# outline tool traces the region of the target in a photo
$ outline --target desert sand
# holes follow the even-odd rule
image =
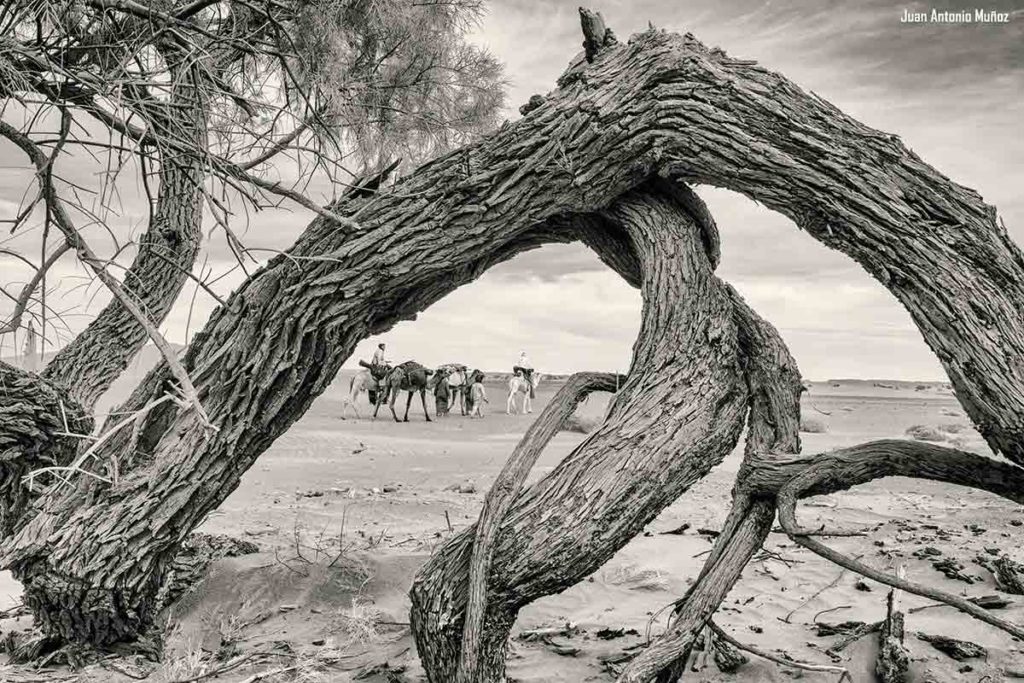
[[[283,680],[365,681],[424,680],[409,631],[407,590],[414,572],[447,537],[475,521],[486,491],[532,417],[504,415],[505,391],[500,381],[489,380],[486,418],[472,421],[457,414],[427,424],[416,399],[408,423],[395,424],[386,412],[370,421],[365,395],[361,400],[362,419],[339,418],[351,374],[344,371],[301,421],[268,450],[200,530],[254,541],[261,552],[217,562],[207,577],[169,610],[166,652],[160,664],[129,656],[73,673],[63,670],[39,673],[0,664],[0,680],[126,681],[145,674],[154,682],[207,680],[230,681]],[[741,457],[742,443],[717,469],[671,506],[588,580],[523,609],[510,642],[509,677],[517,681],[614,681],[615,663],[665,626],[665,609],[695,578],[713,537],[697,530],[719,529],[727,511],[733,478]],[[801,521],[866,530],[866,535],[828,541],[846,552],[889,570],[905,563],[908,578],[968,596],[998,594],[992,575],[974,559],[1004,552],[1019,560],[1024,516],[1013,504],[982,492],[895,477],[801,504]],[[763,553],[751,563],[714,620],[737,639],[783,656],[848,668],[854,681],[872,681],[877,636],[869,634],[831,657],[826,651],[842,637],[818,637],[814,622],[877,621],[884,616],[887,587],[861,579],[773,534]],[[805,453],[820,452],[883,437],[907,438],[908,427],[931,426],[933,438],[990,455],[946,385],[831,379],[809,384],[802,410],[811,432],[802,434]],[[914,681],[998,681],[1024,674],[1024,654],[1011,637],[942,605],[907,614],[907,629]],[[734,674],[723,674],[712,664],[687,678],[697,681],[837,681],[837,674],[803,672],[754,657]],[[954,661],[914,635],[919,632],[965,638],[987,647],[988,657]],[[543,476],[586,435],[563,431],[549,445],[531,477]],[[0,581],[0,608],[19,602],[18,585],[5,575]],[[609,395],[595,395],[579,409],[585,418],[599,419]],[[1000,615],[1024,622],[1024,596],[1002,596],[1014,601]],[[557,381],[542,384],[533,408],[536,415],[559,386]],[[963,566],[960,579],[946,577],[933,563],[950,559]],[[29,616],[0,621],[2,632],[29,628]],[[904,610],[930,604],[925,599],[903,595]],[[555,635],[532,635],[537,629],[553,629]]]

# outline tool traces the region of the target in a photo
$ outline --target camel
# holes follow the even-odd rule
[[[425,396],[429,377],[434,371],[428,369],[414,361],[407,361],[393,368],[381,383],[373,416],[375,420],[380,407],[390,395],[389,407],[396,422],[404,421],[408,422],[408,415],[413,393],[417,391],[420,395],[425,417],[427,422],[432,421],[427,411]],[[393,407],[399,391],[408,391],[408,396],[404,419],[400,421]]]
[[[515,399],[517,394],[523,394],[522,405],[522,412],[527,413],[532,413],[532,401],[530,397],[531,389],[531,382],[519,374],[516,374],[509,378],[509,392],[506,411],[507,414],[517,414]],[[540,373],[535,372],[532,374],[532,387],[535,391],[540,384],[542,377]]]
[[[431,381],[434,384],[439,378],[442,372],[446,373],[450,394],[450,408],[454,408],[455,402],[458,401],[461,414],[464,416],[468,414],[467,395],[472,383],[468,368],[462,364],[450,363],[439,367]]]
[[[367,392],[369,400],[371,405],[375,405],[377,401],[377,395],[378,383],[371,373],[369,369],[361,369],[351,378],[348,396],[343,399],[342,404],[341,419],[346,419],[345,413],[347,408],[351,407],[357,418],[362,418],[357,406],[357,400],[363,392]]]
[[[341,419],[346,419],[345,412],[350,405],[357,418],[362,418],[357,406],[357,400],[363,392],[367,393],[371,406],[377,405],[379,383],[392,368],[387,364],[374,375],[375,367],[360,359],[359,364],[364,368],[356,372],[350,382],[349,392],[342,402]]]

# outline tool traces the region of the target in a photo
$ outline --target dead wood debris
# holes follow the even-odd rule
[[[876,660],[875,671],[882,683],[902,683],[906,678],[909,668],[909,653],[904,643],[904,614],[897,608],[898,594],[896,590],[890,590],[887,597],[887,614],[879,633],[879,651]]]
[[[929,643],[937,650],[958,661],[974,658],[987,657],[987,651],[984,647],[972,642],[939,635],[932,635],[919,632],[916,634],[919,639]]]
[[[1024,566],[1005,555],[993,561],[992,564],[993,571],[998,585],[1005,592],[1017,595],[1024,595]]]

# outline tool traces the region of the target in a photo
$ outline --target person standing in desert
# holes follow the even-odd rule
[[[484,386],[482,382],[483,375],[478,373],[474,377],[474,382],[472,385],[470,394],[472,401],[472,408],[470,412],[470,417],[484,417],[482,410],[482,403],[489,403],[486,394]]]

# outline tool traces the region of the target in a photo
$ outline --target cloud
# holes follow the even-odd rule
[[[628,368],[632,345],[639,328],[641,304],[639,293],[609,271],[587,272],[554,280],[532,278],[510,279],[491,271],[472,284],[460,288],[424,312],[414,321],[400,323],[381,337],[367,340],[359,345],[347,365],[354,366],[359,358],[369,359],[378,341],[387,341],[390,359],[400,362],[411,358],[433,367],[448,362],[458,362],[488,370],[510,370],[521,350],[527,350],[535,366],[543,372],[570,372],[582,370],[624,370]]]
[[[987,0],[984,8],[1014,12],[1010,23],[997,25],[907,25],[898,21],[904,8],[926,7],[924,2],[809,0],[607,0],[600,9],[621,40],[652,23],[667,30],[692,32],[702,41],[781,72],[803,88],[817,93],[868,125],[899,135],[918,155],[956,181],[974,188],[998,208],[1012,236],[1024,241],[1024,138],[1017,130],[1024,115],[1024,14],[1016,0]],[[837,376],[939,379],[944,375],[903,308],[852,260],[817,243],[785,218],[737,194],[716,188],[698,187],[721,229],[723,254],[719,275],[737,286],[752,305],[779,328],[807,377]],[[582,245],[551,245],[496,266],[476,282],[452,293],[412,322],[401,323],[386,335],[397,361],[412,357],[432,365],[455,360],[490,369],[508,368],[521,348],[530,351],[537,367],[558,371],[582,369],[626,369],[639,323],[640,294],[623,283]],[[511,85],[507,117],[518,118],[518,107],[533,94],[547,92],[581,46],[576,2],[565,0],[494,0],[474,39],[506,63]],[[246,212],[237,201],[234,228],[260,261],[291,245],[312,216],[303,209]],[[139,187],[128,181],[118,185],[124,209],[113,221],[113,238],[90,227],[100,249],[114,250],[114,241],[128,238],[149,212]],[[16,160],[0,168],[0,214],[12,215],[33,175],[9,143],[0,139],[0,158]],[[205,319],[215,303],[203,292],[192,301],[190,284],[163,327],[172,341],[181,341]],[[70,308],[97,295],[89,310],[95,311],[105,298],[95,287],[81,287],[82,270],[68,262],[56,273],[67,280],[55,300]],[[234,260],[222,234],[208,221],[212,234],[203,255],[218,274],[228,271]],[[78,159],[62,161],[61,173],[76,184],[94,184],[96,167],[82,154]],[[28,271],[3,259],[4,283],[24,279]],[[237,271],[216,285],[225,294],[242,280]],[[934,0],[927,7],[959,9],[957,0]],[[375,339],[359,346],[353,359],[370,356]],[[316,197],[330,197],[332,188],[320,184],[310,189]],[[89,316],[73,317],[67,318],[73,330],[83,327]],[[278,172],[290,178],[296,170],[281,168]]]

